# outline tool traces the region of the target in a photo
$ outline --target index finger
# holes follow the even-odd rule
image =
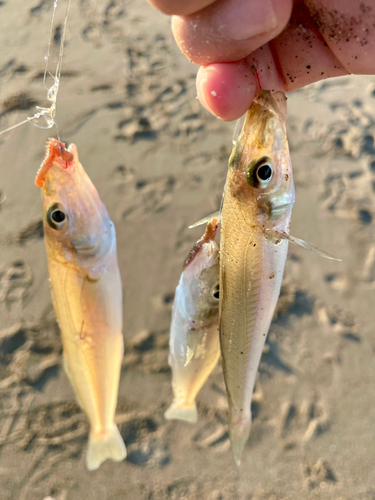
[[[149,3],[158,10],[168,15],[174,15],[187,16],[197,12],[210,5],[214,3],[217,0],[148,0]]]

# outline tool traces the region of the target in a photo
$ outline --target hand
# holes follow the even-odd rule
[[[375,0],[304,0],[276,0],[148,0],[151,4],[164,13],[172,15],[172,28],[175,39],[181,50],[189,59],[200,66],[197,77],[198,96],[203,106],[216,116],[226,120],[233,120],[243,115],[250,105],[259,86],[255,69],[257,69],[262,88],[291,91],[318,80],[352,73],[361,74],[375,74]]]

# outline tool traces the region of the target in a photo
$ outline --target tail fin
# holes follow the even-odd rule
[[[123,440],[116,425],[113,423],[113,427],[103,433],[97,435],[93,434],[90,434],[88,444],[88,449],[86,459],[86,463],[87,469],[91,471],[98,469],[102,462],[109,458],[115,461],[121,461],[126,458],[126,448]]]
[[[246,416],[242,415],[239,419],[235,420],[230,417],[230,437],[231,445],[235,461],[237,466],[240,466],[241,462],[241,458],[243,453],[244,448],[249,437],[251,425],[251,415]]]
[[[164,417],[168,420],[176,419],[192,423],[196,423],[198,419],[198,414],[196,405],[195,401],[191,406],[179,407],[176,402],[172,402],[171,406],[169,408],[165,413]]]

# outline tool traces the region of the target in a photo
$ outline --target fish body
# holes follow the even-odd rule
[[[242,131],[230,157],[221,217],[220,276],[220,337],[224,378],[228,397],[230,438],[236,463],[239,465],[243,450],[249,435],[251,423],[251,400],[259,363],[280,291],[289,242],[279,235],[289,233],[291,214],[295,197],[290,158],[286,133],[286,97],[280,92],[274,94],[262,90],[248,111]]]
[[[218,326],[219,304],[219,248],[214,240],[217,230],[217,219],[207,224],[205,235],[194,245],[186,260],[176,291],[173,309],[170,336],[170,348],[169,363],[172,369],[172,384],[174,395],[173,402],[165,414],[166,419],[178,419],[190,422],[196,422],[198,417],[195,400],[198,393],[217,363],[220,356],[220,346]]]
[[[51,139],[47,145],[47,155],[37,175],[36,185],[41,187],[45,240],[53,302],[62,335],[65,369],[74,389],[79,403],[87,415],[90,422],[90,431],[86,463],[89,470],[97,469],[103,461],[109,458],[118,461],[126,457],[125,446],[114,420],[123,351],[122,318],[122,285],[117,261],[115,228],[94,186],[79,161],[76,145],[71,144],[67,150],[61,141]]]

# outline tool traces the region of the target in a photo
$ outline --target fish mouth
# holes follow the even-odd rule
[[[92,251],[95,247],[95,245],[89,246],[79,246],[73,245],[75,249],[75,250],[79,250],[81,252],[87,252]]]
[[[286,98],[284,93],[280,91],[274,92],[267,90],[261,90],[251,105],[246,115],[241,133],[233,149],[229,162],[229,166],[235,170],[241,166],[242,155],[245,148],[257,151],[272,151],[275,140],[275,135],[278,129],[282,132],[277,135],[283,138],[286,136]]]
[[[48,172],[53,165],[57,162],[65,169],[72,165],[75,159],[74,154],[70,151],[71,147],[67,149],[65,148],[65,144],[58,140],[51,137],[47,142],[46,147],[46,154],[44,159],[37,174],[35,181],[36,186],[40,187],[44,186],[45,179]]]
[[[71,245],[73,249],[77,252],[87,254],[95,252],[97,248],[97,245],[95,241],[95,238],[91,236],[87,237],[84,237],[78,238],[71,240]]]
[[[86,246],[77,246],[73,241],[72,246],[76,252],[86,254],[91,254],[96,252],[96,245]]]
[[[255,98],[255,102],[259,103],[263,107],[272,111],[278,115],[284,117],[286,116],[286,106],[287,98],[283,92],[279,91],[272,92],[268,90],[260,90],[259,95]]]

